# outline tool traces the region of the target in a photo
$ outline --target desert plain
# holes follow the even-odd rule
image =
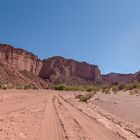
[[[21,90],[11,89],[9,90],[0,90],[0,140],[136,140],[140,139],[140,103],[140,98],[139,94],[134,95],[130,95],[129,92],[124,92],[122,91],[115,94],[113,93],[109,94],[99,93],[95,94],[91,99],[86,102],[81,102],[77,99],[75,99],[75,95],[82,94],[88,94],[84,92],[65,91],[45,90]]]

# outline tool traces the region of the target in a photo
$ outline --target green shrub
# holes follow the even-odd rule
[[[31,84],[28,84],[24,85],[23,89],[27,90],[28,89],[32,89],[33,86]]]
[[[139,95],[140,90],[138,89],[134,89],[129,91],[129,95]]]
[[[24,89],[23,86],[24,85],[16,85],[16,89]]]
[[[128,88],[127,84],[123,83],[121,84],[119,84],[118,87],[118,91],[122,90],[126,90]]]
[[[99,86],[95,85],[68,85],[70,86],[67,85],[62,84],[54,86],[55,91],[56,90],[60,90],[73,91],[88,91],[86,92],[99,91],[101,88],[101,86],[97,85]]]
[[[117,92],[118,91],[118,87],[116,86],[112,86],[111,88],[113,92]]]
[[[34,90],[38,90],[38,87],[34,86],[31,88]]]
[[[2,85],[0,83],[0,89],[2,89]]]
[[[90,88],[87,88],[86,91],[88,92],[90,92],[94,89]]]
[[[92,93],[84,95],[78,94],[80,95],[75,95],[75,99],[79,99],[80,102],[86,102],[96,93]]]
[[[102,93],[108,94],[112,93],[110,91],[110,86],[105,86],[103,87],[102,88]]]
[[[96,92],[100,90],[101,88],[101,86],[97,85],[99,86],[93,85],[92,86],[88,86],[86,87],[86,91],[89,92],[95,91]]]
[[[128,84],[127,90],[131,90],[139,88],[139,84],[137,83],[130,83],[132,84]]]
[[[7,84],[3,84],[2,86],[0,83],[0,89],[6,90],[8,88]]]
[[[114,85],[116,84],[112,85],[111,84],[111,88],[114,93],[117,93],[119,91],[128,89],[127,88],[127,84],[123,83],[121,83],[119,84]]]
[[[77,85],[73,86],[66,86],[65,90],[70,91],[85,91],[86,90],[84,86],[80,85]]]
[[[105,94],[111,94],[110,89],[111,88],[107,88],[105,91]]]
[[[6,84],[5,87],[4,85],[2,89],[6,90],[7,88]]]
[[[89,99],[87,96],[81,95],[79,99],[80,102],[87,102]]]
[[[66,88],[66,86],[62,84],[55,86],[55,90],[65,90]]]
[[[80,96],[84,96],[80,94],[76,95],[74,95],[75,97],[75,99],[80,99],[82,97]]]
[[[6,90],[8,87],[8,83],[5,81],[0,81],[0,89]]]
[[[110,85],[115,86],[119,85],[119,83],[118,82],[114,82]]]

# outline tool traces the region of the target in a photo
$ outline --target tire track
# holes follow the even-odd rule
[[[86,133],[77,121],[70,113],[68,109],[67,111],[67,107],[66,109],[64,105],[63,107],[63,104],[59,101],[57,97],[56,97],[54,101],[54,102],[58,116],[62,123],[68,138],[68,140],[90,140],[89,136]]]
[[[63,127],[62,127],[57,115],[53,102],[54,96],[53,94],[49,94],[48,101],[46,105],[44,116],[43,122],[42,123],[41,132],[39,140],[65,140],[67,139],[65,135],[65,133],[63,129]]]
[[[67,109],[75,119],[85,131],[88,135],[91,140],[95,140],[93,139],[98,140],[125,140],[123,139],[117,135],[108,130],[104,127],[96,122],[92,119],[80,111],[75,108],[67,102],[63,100],[60,96],[57,95],[58,100],[63,104],[63,107],[64,105]]]

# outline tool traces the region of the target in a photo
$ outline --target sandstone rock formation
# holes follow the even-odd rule
[[[110,74],[103,75],[101,76],[103,81],[104,82],[109,83],[118,82],[118,83],[122,82],[127,83],[132,82],[134,75],[135,74],[127,74],[113,73],[108,73]]]
[[[48,88],[49,86],[49,82],[39,77],[38,76],[39,73],[42,67],[42,61],[36,56],[30,52],[27,51],[19,48],[15,48],[9,45],[4,44],[0,44],[0,82],[4,83],[9,85],[9,84],[15,87],[30,85],[37,88]]]
[[[93,82],[92,83],[97,81],[100,80],[100,71],[97,65],[91,65],[85,62],[79,62],[71,59],[67,59],[62,57],[56,56],[43,61],[43,66],[41,70],[39,76],[45,79],[50,79],[48,80],[52,83],[58,84],[56,83],[78,84],[85,84],[91,82]]]
[[[28,83],[40,88],[47,88],[50,83],[55,84],[59,84],[63,83],[71,85],[82,84],[92,84],[98,82],[108,83],[119,82],[129,82],[136,81],[140,82],[140,72],[138,72],[134,74],[130,74],[110,73],[105,75],[101,75],[99,69],[97,65],[92,65],[85,62],[79,62],[71,59],[67,59],[59,56],[52,57],[45,60],[40,60],[37,56],[32,53],[20,48],[15,48],[9,45],[4,44],[0,44],[0,81],[4,81],[8,82],[8,81],[13,84],[24,84]]]
[[[20,70],[26,70],[36,75],[38,75],[38,74],[40,71],[42,67],[42,61],[36,56],[30,52],[27,51],[19,48],[18,49],[11,46],[10,45],[0,44],[0,60],[4,61],[3,62],[3,63],[11,65],[12,67],[17,69]]]
[[[36,56],[30,52],[27,51],[19,48],[15,48],[9,45],[4,44],[0,44],[0,55],[1,67],[7,67],[8,72],[11,68],[12,69],[18,73],[17,75],[13,75],[13,79],[17,80],[20,71],[25,72],[21,74],[24,75],[26,70],[27,74],[26,77],[30,77],[33,81],[30,81],[34,83],[35,81],[37,82],[35,79],[39,78],[45,82],[48,84],[47,80],[54,84],[58,84],[62,83],[74,85],[75,84],[86,84],[96,82],[101,79],[100,72],[98,66],[89,64],[84,62],[80,62],[70,59],[66,59],[62,57],[53,57],[42,61]],[[31,74],[32,74],[33,79],[29,76],[29,72]],[[24,80],[25,77],[21,78],[25,81],[26,81],[30,82],[27,80]],[[12,73],[11,71],[8,73]],[[43,86],[41,87],[44,87],[44,83]]]
[[[0,60],[0,89],[2,85],[6,85],[7,88],[22,88],[26,87],[29,88],[26,86],[31,86],[35,88],[41,88],[45,89],[49,88],[50,83],[47,81],[46,81],[39,77],[33,74],[32,73],[25,70],[19,70],[19,71],[13,67],[9,65],[7,65],[3,64]]]

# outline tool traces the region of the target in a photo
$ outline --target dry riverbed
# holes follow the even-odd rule
[[[140,121],[140,110],[139,112],[140,104],[140,97],[126,93],[113,94],[109,95],[99,93],[92,98],[86,103],[80,102],[74,98],[74,94],[80,94],[77,92],[62,92],[50,90],[1,90],[0,93],[0,140],[136,140],[140,139],[139,123]]]

